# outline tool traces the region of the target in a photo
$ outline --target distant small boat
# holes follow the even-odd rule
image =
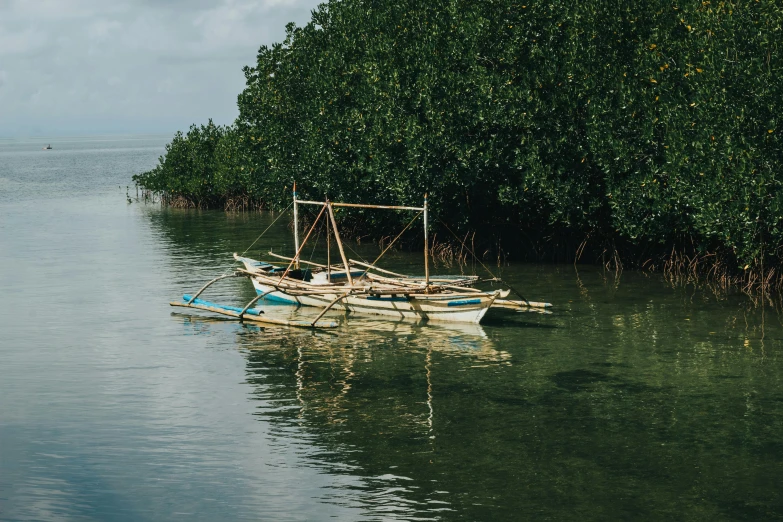
[[[51,150],[52,148],[53,147],[49,144],[48,143],[46,147],[43,147],[43,150]]]

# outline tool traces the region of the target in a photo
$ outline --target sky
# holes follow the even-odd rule
[[[283,40],[287,23],[307,24],[312,10],[321,2],[315,0],[0,0],[0,137],[55,136],[142,133],[171,133],[188,128],[191,123],[206,123],[209,118],[220,124],[229,124],[237,117],[236,98],[245,86],[242,66],[254,64],[259,47]]]

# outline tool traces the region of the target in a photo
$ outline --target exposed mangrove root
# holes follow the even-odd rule
[[[689,255],[673,250],[663,262],[662,270],[665,279],[673,286],[681,286],[691,285],[708,289],[716,295],[726,295],[732,292],[740,292],[746,295],[757,305],[766,305],[775,306],[774,301],[783,294],[783,274],[778,267],[765,267],[761,261],[757,260],[745,266],[742,271],[735,270],[720,256],[714,253]]]
[[[439,262],[445,266],[449,267],[455,264],[461,269],[465,267],[469,264],[469,255],[462,244],[457,244],[454,242],[438,241],[437,234],[435,234],[431,243],[430,251],[434,262]]]
[[[199,200],[183,195],[175,195],[165,192],[157,192],[136,185],[136,201],[151,204],[158,203],[162,206],[166,207],[182,209],[217,209],[221,208],[227,212],[236,212],[259,211],[267,210],[267,206],[262,202],[255,199],[247,195],[241,195],[222,198],[217,201],[213,200]]]

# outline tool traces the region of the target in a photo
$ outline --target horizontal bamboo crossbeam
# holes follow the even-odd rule
[[[331,202],[331,205],[335,207],[345,207],[362,208],[377,209],[400,210],[423,211],[423,207],[394,206],[361,204],[339,203]],[[325,202],[308,201],[302,200],[297,200],[297,204],[306,204],[323,206]]]
[[[372,281],[377,281],[383,284],[389,285],[397,287],[403,287],[421,289],[425,289],[427,285],[420,284],[388,278],[375,274],[368,274],[367,277]]]
[[[400,295],[423,294],[436,295],[447,289],[465,293],[486,293],[469,287],[454,287],[450,288],[446,285],[438,285],[427,287],[422,283],[393,280],[382,276],[374,275],[370,278],[380,284],[346,286],[344,285],[314,285],[309,283],[289,280],[280,283],[276,277],[252,272],[246,272],[254,276],[257,280],[291,296],[317,295],[332,294],[349,290],[355,295],[359,293],[370,293],[374,295]]]
[[[299,263],[317,267],[320,268],[327,268],[327,265],[325,265],[309,261],[301,260],[300,258]],[[269,255],[282,260],[291,261],[293,260],[293,258],[285,256],[271,252],[268,252]]]
[[[486,294],[482,290],[445,284],[437,284],[426,289],[425,285],[417,281],[403,280],[396,280],[377,275],[370,274],[372,281],[380,284],[345,286],[347,285],[315,285],[288,279],[282,282],[276,277],[254,272],[240,270],[236,272],[254,276],[259,280],[273,287],[277,290],[292,296],[321,295],[332,295],[339,292],[351,291],[351,295],[359,295],[388,296],[392,295],[405,296],[429,295],[433,296],[441,295],[440,290],[463,293],[447,294],[449,298],[455,299],[469,297],[475,297],[479,294]],[[496,299],[492,307],[515,309],[523,309],[536,308],[541,309],[553,307],[550,303],[542,302]],[[372,266],[351,260],[350,262],[362,266]]]
[[[450,290],[459,292],[482,293],[487,293],[482,290],[464,286],[459,286],[443,284],[436,282],[434,286],[430,285],[428,288],[423,282],[413,281],[400,281],[373,274],[368,274],[368,278],[374,281],[378,281],[387,285],[421,290],[429,288],[425,293],[434,293],[436,294],[444,290]]]
[[[441,287],[437,286],[428,289],[423,285],[412,285],[394,281],[389,281],[385,284],[369,285],[313,285],[306,283],[291,282],[291,284],[279,283],[276,278],[258,274],[253,274],[258,281],[273,287],[277,290],[291,296],[322,295],[332,295],[349,291],[351,295],[369,294],[374,295],[438,295]],[[455,293],[454,297],[461,297],[472,294],[466,294],[460,295]]]
[[[486,293],[479,289],[474,288],[466,286],[447,285],[443,284],[444,285],[438,285],[439,287],[444,288],[450,290],[466,292],[479,293]]]
[[[366,268],[377,272],[386,274],[401,278],[410,281],[410,284],[416,284],[417,282],[421,281],[421,277],[412,276],[398,273],[383,269],[376,266],[351,259],[349,259],[349,263],[355,265]],[[435,277],[430,277],[430,282],[445,288],[451,288],[457,286],[453,283],[460,283],[469,284],[474,282],[479,278],[476,276],[467,276],[463,279],[447,279]],[[409,284],[409,283],[403,281],[403,284]],[[450,284],[442,284],[440,283],[452,283]],[[422,281],[420,284],[424,284]]]
[[[351,259],[349,259],[349,263],[366,268],[369,270],[374,270],[378,272],[383,273],[394,276],[408,279],[410,276],[393,272],[388,270],[382,269],[376,266]]]

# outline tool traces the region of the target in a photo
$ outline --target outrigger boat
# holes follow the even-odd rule
[[[472,287],[479,282],[478,276],[431,276],[429,271],[428,232],[428,211],[426,194],[423,207],[387,206],[299,200],[294,186],[294,232],[295,254],[293,258],[269,252],[270,256],[288,262],[287,267],[234,254],[235,259],[243,264],[244,268],[211,281],[193,296],[186,296],[184,303],[170,303],[174,306],[196,307],[239,318],[265,322],[264,312],[249,308],[261,299],[299,306],[310,306],[324,308],[313,321],[285,321],[292,326],[331,327],[337,323],[320,320],[328,311],[334,309],[363,314],[372,314],[407,319],[478,324],[491,307],[519,309],[543,309],[552,306],[548,303],[507,300],[512,289],[485,291]],[[424,276],[408,276],[376,267],[377,260],[370,264],[346,258],[334,214],[334,207],[345,207],[413,211],[417,211],[424,216]],[[208,286],[226,277],[249,277],[258,295],[243,309],[222,306],[202,301],[200,307],[198,297]],[[328,258],[326,265],[302,260],[300,256],[305,245],[324,215],[327,229],[327,256],[329,256],[330,227],[340,254],[341,263],[334,266]],[[299,205],[321,206],[320,212],[301,243],[299,239],[298,215]],[[383,251],[379,258],[400,238],[401,233]],[[270,322],[279,323],[283,320],[276,319]],[[494,278],[489,281],[503,282]]]
[[[285,268],[235,255],[235,259],[243,263],[247,272],[252,273],[251,280],[258,295],[268,300],[288,304],[321,307],[326,311],[335,308],[356,313],[381,315],[422,320],[473,323],[479,323],[490,307],[504,293],[499,290],[492,292],[473,292],[471,288],[450,289],[443,281],[420,282],[413,278],[391,278],[370,273],[365,270],[341,270],[324,268],[319,271],[298,270],[292,278],[290,270],[281,280],[281,272],[285,272]],[[351,281],[347,281],[349,272]]]

